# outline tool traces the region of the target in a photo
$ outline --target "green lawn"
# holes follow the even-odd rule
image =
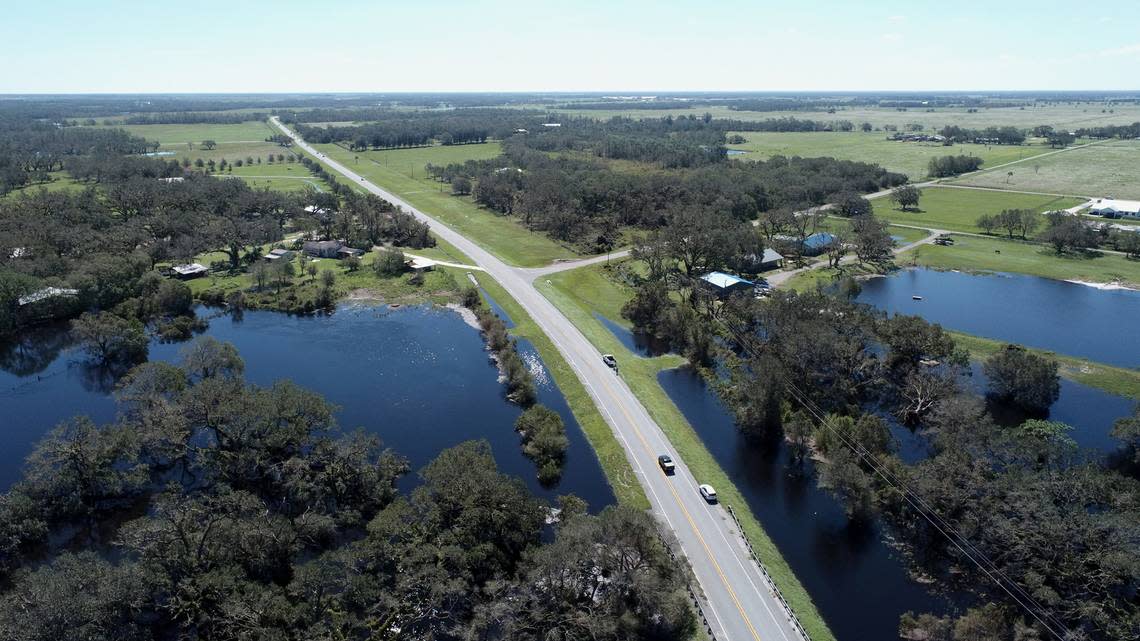
[[[899,210],[888,198],[880,198],[873,201],[876,215],[895,223],[938,229],[979,233],[980,229],[976,225],[977,218],[984,214],[995,214],[1004,209],[1033,209],[1040,212],[1071,207],[1085,202],[1075,198],[941,187],[923,188],[919,206],[920,212]]]
[[[33,194],[42,189],[49,191],[81,191],[92,183],[85,183],[72,179],[70,175],[65,171],[56,171],[49,174],[50,178],[49,182],[35,183],[19,188],[13,190],[6,194],[0,196],[0,200],[16,198],[22,193]]]
[[[270,154],[283,154],[298,153],[264,141],[276,132],[265,121],[249,121],[238,124],[172,124],[150,125],[112,125],[116,128],[121,128],[136,136],[161,143],[157,152],[164,154],[159,158],[180,160],[184,158],[209,160],[233,162],[240,159],[244,161],[249,157],[265,159]],[[200,144],[206,140],[214,140],[217,144],[213,150],[204,149]]]
[[[621,365],[621,375],[663,430],[678,453],[697,477],[717,487],[722,501],[737,510],[747,536],[813,640],[820,641],[834,638],[809,596],[759,522],[748,508],[741,494],[712,456],[699,437],[659,384],[657,376],[662,370],[682,365],[681,357],[674,355],[645,358],[629,352],[618,339],[591,314],[596,312],[616,322],[628,325],[620,316],[620,309],[632,292],[609,277],[604,264],[549,275],[537,283],[538,289],[561,310],[598,349],[616,355]]]
[[[1011,177],[1003,170],[972,175],[956,181],[962,184],[997,188],[1085,195],[1092,197],[1112,196],[1118,198],[1140,199],[1140,140],[1112,140],[1023,163],[1009,168],[1014,173]]]
[[[268,188],[281,191],[300,191],[307,185],[319,191],[326,191],[328,188],[321,179],[315,177],[305,166],[298,162],[292,163],[280,163],[276,162],[272,164],[264,163],[260,165],[234,167],[231,171],[217,174],[223,176],[232,176],[239,177],[255,188]]]
[[[1033,156],[1050,151],[1049,147],[1039,144],[1015,146],[960,144],[947,147],[940,144],[893,141],[887,140],[887,132],[730,132],[729,135],[738,134],[747,139],[746,144],[728,145],[730,149],[742,150],[750,153],[730,156],[738,160],[764,160],[776,155],[808,157],[832,157],[843,160],[861,161],[878,164],[889,170],[906,174],[914,181],[926,178],[930,158],[948,155],[964,155],[980,157],[984,160],[983,168]]]
[[[1035,244],[972,236],[954,235],[955,244],[951,246],[925,245],[901,254],[895,261],[901,265],[919,265],[942,269],[972,270],[1021,273],[1062,280],[1077,280],[1094,283],[1115,282],[1140,287],[1140,261],[1132,260],[1118,254],[1093,254],[1085,256],[1075,254],[1057,255],[1048,247]]]
[[[500,147],[496,142],[476,145],[441,146],[383,151],[353,152],[335,145],[313,145],[317,149],[378,185],[390,191],[476,242],[506,262],[521,266],[541,266],[560,258],[572,258],[580,256],[573,249],[559,244],[544,235],[530,231],[514,220],[479,207],[468,197],[452,196],[446,186],[428,178],[423,166],[429,162],[440,165],[472,159],[494,158],[500,153]]]

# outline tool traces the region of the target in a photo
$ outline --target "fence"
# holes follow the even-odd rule
[[[783,608],[788,619],[792,624],[794,628],[804,641],[810,641],[810,637],[802,625],[798,618],[769,574],[759,556],[754,550],[750,541],[746,535],[740,521],[732,507],[726,504],[726,509],[732,517],[752,559],[755,561],[769,588]]]

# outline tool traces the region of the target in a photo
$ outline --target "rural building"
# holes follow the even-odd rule
[[[422,273],[433,269],[436,262],[430,259],[419,257],[413,257],[405,261],[406,266],[410,270],[417,273]]]
[[[198,263],[189,263],[191,264],[176,265],[171,268],[171,272],[174,277],[183,280],[187,280],[197,278],[208,274],[208,268]]]
[[[1090,207],[1090,212],[1094,214],[1110,218],[1118,218],[1123,217],[1136,218],[1140,217],[1140,201],[1126,200],[1120,200],[1106,198],[1102,199],[1097,199],[1094,204]]]
[[[267,261],[272,262],[282,261],[287,262],[293,258],[294,252],[290,250],[279,248],[270,250],[263,258]]]
[[[360,249],[343,246],[337,250],[337,258],[343,259],[351,256],[360,257],[364,255],[364,251]]]
[[[742,259],[744,270],[751,272],[756,272],[779,268],[783,266],[784,262],[784,256],[773,249],[769,248],[765,248],[762,255],[750,254],[745,255]]]
[[[828,250],[836,240],[833,234],[826,232],[818,232],[809,236],[803,241],[801,250],[804,255],[813,256],[821,254]]]
[[[17,325],[23,325],[49,321],[76,315],[81,309],[78,289],[55,287],[46,287],[29,294],[19,297],[16,302],[15,317]]]
[[[303,250],[305,254],[313,257],[326,258],[336,258],[339,250],[344,246],[342,242],[333,240],[325,241],[306,241],[303,245]]]
[[[700,276],[701,283],[704,288],[721,298],[725,298],[734,293],[750,293],[755,290],[755,284],[749,281],[734,275],[717,271]]]

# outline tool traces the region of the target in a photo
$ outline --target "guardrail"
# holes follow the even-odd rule
[[[759,568],[764,579],[773,595],[781,605],[790,623],[804,641],[811,641],[810,636],[805,629],[768,572],[759,556],[753,548],[734,509],[729,505],[724,505],[731,516],[751,557],[756,563]]]
[[[705,632],[711,641],[719,641],[711,625],[703,604],[695,591],[693,590],[691,581],[687,580],[685,584],[685,588],[699,616]],[[676,563],[678,555],[674,548],[666,538],[658,531],[658,536],[663,546],[672,560]],[[687,562],[685,567],[688,567]]]

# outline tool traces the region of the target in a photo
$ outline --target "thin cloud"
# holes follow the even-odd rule
[[[888,42],[898,42],[903,40],[904,36],[900,33],[894,32],[882,34],[881,39]]]

